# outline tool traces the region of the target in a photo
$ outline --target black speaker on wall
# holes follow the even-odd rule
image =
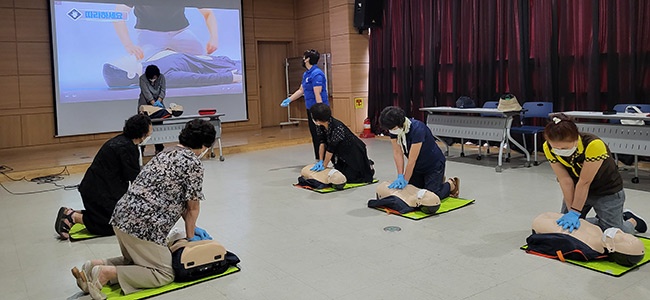
[[[381,24],[383,0],[355,0],[354,9],[354,27],[358,29],[360,34],[367,29],[380,26]]]

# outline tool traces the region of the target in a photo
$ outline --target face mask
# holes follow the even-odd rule
[[[197,157],[200,159],[202,159],[205,155],[210,149],[211,148],[207,148]]]
[[[394,135],[399,135],[402,131],[402,129],[400,128],[397,129],[389,130],[389,134],[390,133]]]
[[[555,149],[554,147],[553,152],[556,154],[560,156],[564,156],[567,157],[573,155],[577,148],[575,145],[574,147],[567,149]]]
[[[153,84],[156,80],[157,79],[149,79],[149,81]]]
[[[303,68],[307,69],[306,63],[305,60],[307,59],[303,59],[302,63],[301,63]]]
[[[140,145],[144,145],[150,140],[151,136],[148,136],[144,138],[140,144]]]

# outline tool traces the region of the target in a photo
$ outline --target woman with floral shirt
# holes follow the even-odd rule
[[[204,199],[202,188],[204,169],[200,160],[214,142],[216,137],[216,132],[213,125],[203,120],[192,120],[186,124],[179,137],[179,145],[170,149],[166,149],[146,164],[126,193],[117,203],[110,222],[113,227],[123,256],[108,259],[87,261],[79,272],[75,267],[72,271],[80,288],[94,299],[105,299],[105,295],[101,293],[102,286],[108,283],[119,283],[124,294],[130,294],[142,288],[153,288],[163,286],[172,282],[174,278],[171,253],[166,245],[165,240],[170,231],[179,218],[183,217],[188,240],[198,240],[207,233],[195,225],[199,213],[200,201]]]

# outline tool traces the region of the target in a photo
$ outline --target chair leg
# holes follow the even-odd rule
[[[535,166],[539,165],[539,163],[537,157],[537,133],[534,133],[534,164]]]

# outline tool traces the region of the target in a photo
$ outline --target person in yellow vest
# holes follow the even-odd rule
[[[563,216],[557,220],[558,224],[570,232],[580,228],[579,218],[584,218],[593,207],[597,216],[586,220],[598,226],[603,230],[613,227],[619,228],[630,234],[646,232],[647,228],[646,222],[639,216],[628,210],[624,210],[625,195],[621,176],[606,144],[599,138],[593,134],[579,132],[575,123],[567,116],[562,113],[551,115],[551,121],[545,127],[544,134],[546,141],[543,146],[544,153],[557,177],[564,199],[562,206]]]

